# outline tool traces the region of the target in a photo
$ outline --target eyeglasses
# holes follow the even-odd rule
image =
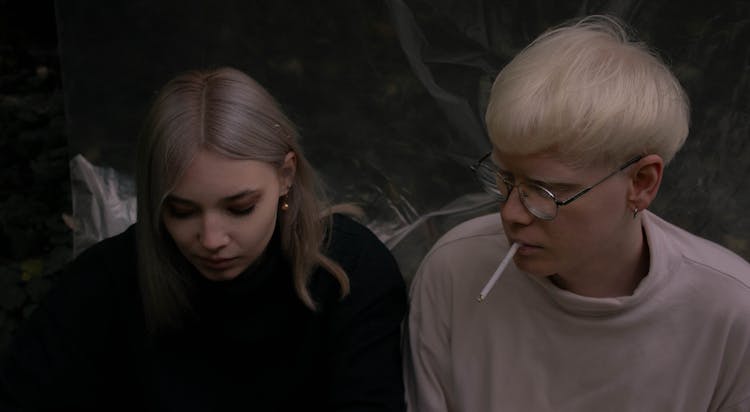
[[[499,169],[490,159],[491,152],[486,154],[475,163],[471,168],[485,191],[494,196],[501,202],[506,202],[514,188],[518,188],[520,201],[530,213],[537,218],[548,221],[556,218],[559,207],[569,204],[582,196],[601,183],[635,163],[644,157],[639,155],[631,159],[608,175],[565,200],[559,200],[549,189],[532,182],[520,181],[516,183],[500,173]]]

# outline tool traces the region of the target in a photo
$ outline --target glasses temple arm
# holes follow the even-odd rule
[[[555,203],[559,206],[563,206],[568,204],[585,194],[596,186],[618,173],[624,170],[640,160],[645,156],[639,155],[628,161],[623,165],[619,168],[588,187],[579,192],[570,198],[563,201],[555,200]]]

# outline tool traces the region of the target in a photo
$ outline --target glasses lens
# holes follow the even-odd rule
[[[477,179],[478,179],[485,191],[492,195],[501,201],[505,201],[507,197],[505,186],[499,178],[496,170],[491,165],[486,162],[482,162],[476,170]]]
[[[554,196],[546,189],[540,186],[533,184],[521,184],[520,189],[521,199],[525,207],[536,217],[543,220],[551,220],[556,216],[557,210],[557,204],[555,203]]]

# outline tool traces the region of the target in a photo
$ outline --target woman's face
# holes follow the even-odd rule
[[[166,199],[162,211],[162,218],[166,229],[183,255],[206,278],[217,281],[234,279],[262,254],[269,242],[275,229],[280,197],[286,194],[292,182],[294,169],[294,155],[290,152],[281,171],[269,164],[260,161],[232,159],[211,151],[200,150]]]
[[[560,207],[554,220],[547,221],[536,218],[523,206],[519,198],[517,188],[513,189],[507,201],[500,206],[502,221],[509,242],[520,242],[522,245],[514,256],[514,262],[523,271],[540,276],[559,275],[566,278],[594,274],[608,269],[609,265],[616,264],[624,242],[628,241],[628,225],[632,225],[632,213],[627,206],[628,176],[623,172],[614,175],[571,203]],[[552,155],[540,154],[518,156],[503,154],[496,150],[493,154],[493,160],[516,181],[534,182],[549,189],[560,200],[565,200],[611,173],[613,169],[602,167],[574,168],[567,165]]]

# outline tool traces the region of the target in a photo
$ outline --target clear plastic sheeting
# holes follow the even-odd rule
[[[132,179],[119,173],[112,168],[95,166],[78,153],[70,162],[73,207],[74,255],[78,255],[82,251],[101,240],[119,233],[123,231],[136,220],[136,207],[135,186]]]
[[[592,14],[610,14],[619,17],[632,27],[636,36],[658,52],[672,69],[690,96],[692,107],[691,131],[686,144],[666,169],[660,192],[650,209],[670,221],[696,234],[722,244],[750,261],[750,195],[746,181],[750,174],[750,70],[750,2],[727,1],[675,3],[666,1],[618,0],[581,1],[401,0],[387,0],[400,43],[415,74],[454,128],[461,131],[465,147],[476,148],[487,139],[481,124],[492,80],[509,60],[545,29],[575,18]]]
[[[415,221],[402,227],[386,236],[381,238],[390,249],[400,266],[406,281],[410,282],[424,257],[437,239],[456,225],[471,218],[498,211],[497,201],[489,195],[483,193],[467,194],[458,198],[438,210],[424,214]],[[378,226],[375,221],[367,225],[377,232]]]
[[[546,28],[583,14],[612,13],[631,23],[638,35],[667,59],[692,100],[691,136],[666,171],[661,190],[651,210],[691,232],[720,243],[750,260],[750,195],[745,181],[750,174],[750,71],[750,7],[747,2],[727,1],[676,3],[663,0],[535,1],[443,0],[333,0],[324,4],[292,1],[260,2],[182,0],[57,3],[70,152],[80,153],[95,166],[112,167],[102,182],[73,186],[76,203],[89,198],[88,206],[76,205],[76,216],[82,223],[75,244],[84,245],[121,229],[131,205],[121,190],[132,183],[114,181],[116,175],[132,177],[136,137],[155,91],[178,72],[189,69],[230,65],[245,71],[268,89],[299,128],[305,153],[327,185],[332,203],[351,202],[364,207],[367,225],[392,249],[408,279],[436,239],[457,223],[475,215],[497,210],[481,192],[468,167],[491,148],[482,119],[492,81],[503,65]],[[102,214],[118,216],[113,224]]]

